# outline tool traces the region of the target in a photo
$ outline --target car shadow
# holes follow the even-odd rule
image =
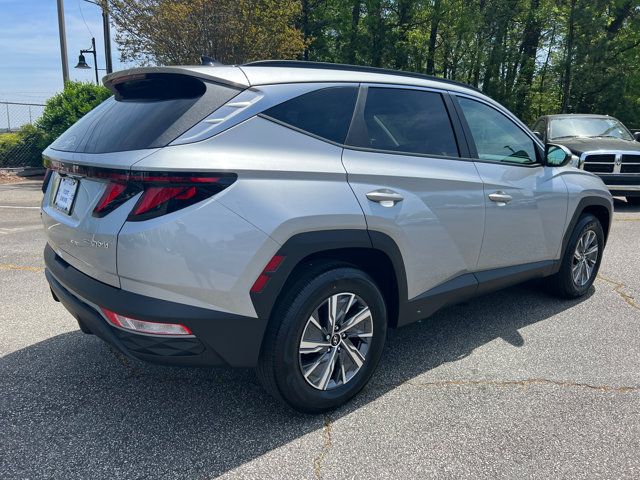
[[[128,360],[94,337],[75,331],[59,335],[0,358],[2,451],[0,461],[15,477],[130,478],[152,471],[169,476],[213,478],[297,439],[310,442],[308,451],[321,451],[318,437],[304,435],[322,430],[325,417],[297,414],[266,395],[251,370],[206,369],[162,367]],[[405,382],[446,363],[458,361],[489,342],[501,338],[518,349],[528,341],[520,331],[530,325],[547,320],[580,302],[555,299],[529,283],[437,312],[429,319],[391,332],[384,355],[371,383],[350,403],[331,413],[334,420],[352,412]]]

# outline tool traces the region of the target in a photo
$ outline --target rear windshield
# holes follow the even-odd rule
[[[204,81],[184,75],[174,74],[148,74],[135,77],[114,86],[115,94],[83,117],[58,138],[50,147],[56,150],[84,153],[102,153],[163,147],[238,94],[240,90],[236,88]]]

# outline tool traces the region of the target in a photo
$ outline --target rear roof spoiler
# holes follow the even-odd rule
[[[105,76],[102,80],[104,85],[114,92],[113,85],[131,79],[149,74],[177,74],[190,76],[235,87],[244,88],[248,88],[250,84],[246,76],[240,68],[232,66],[192,66],[169,66],[165,67],[142,67],[129,69],[116,72]]]

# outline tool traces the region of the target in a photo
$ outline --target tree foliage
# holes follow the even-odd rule
[[[278,58],[296,58],[305,47],[302,33],[296,24],[301,11],[300,2],[292,0],[109,0],[110,12],[117,30],[116,38],[120,46],[122,60],[148,64],[188,64],[199,63],[201,55],[206,55],[225,63],[233,64],[267,57]]]
[[[66,82],[63,91],[55,95],[47,100],[43,113],[36,123],[36,127],[46,134],[46,144],[50,143],[60,135],[84,115],[111,95],[111,92],[106,88],[102,86],[97,86],[91,83],[77,82]]]
[[[611,114],[630,124],[640,125],[640,0],[109,0],[123,60],[152,64],[197,63],[201,54],[209,55],[227,64],[267,58],[293,58],[358,64],[409,70],[445,77],[474,85],[504,104],[529,123],[540,114],[560,112],[594,112]]]

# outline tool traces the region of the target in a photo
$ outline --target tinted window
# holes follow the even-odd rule
[[[369,88],[364,111],[363,123],[359,131],[350,137],[349,142],[353,146],[410,153],[450,156],[458,156],[459,154],[452,127],[442,96],[438,93],[417,90],[385,88]]]
[[[101,153],[161,147],[167,144],[239,93],[239,89],[202,81],[182,75],[162,75],[153,75],[116,85],[116,95],[110,98],[88,113],[72,126],[51,145],[52,149],[86,153]]]
[[[264,114],[275,119],[310,133],[334,142],[343,143],[347,134],[353,113],[358,91],[357,87],[332,87],[311,92],[300,96],[266,110]]]
[[[479,158],[485,160],[527,164],[537,162],[536,151],[533,140],[514,123],[503,114],[483,103],[465,98],[458,98],[475,142]]]

